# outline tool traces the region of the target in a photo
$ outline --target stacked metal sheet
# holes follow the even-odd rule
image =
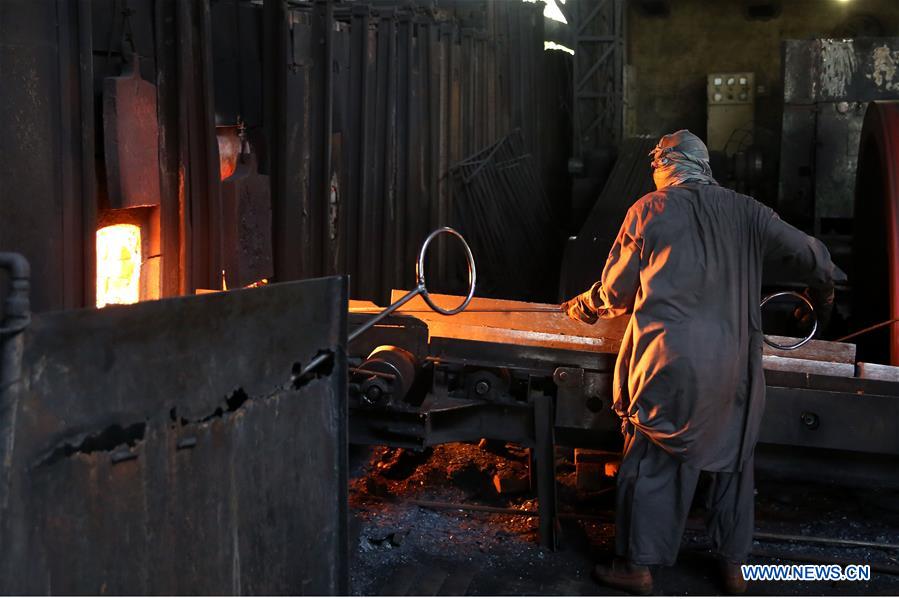
[[[466,13],[427,9],[408,3],[347,4],[319,3],[292,6],[279,17],[276,5],[264,16],[268,31],[286,31],[284,54],[274,51],[266,89],[272,89],[273,117],[266,126],[270,135],[276,280],[311,277],[334,273],[351,274],[351,297],[386,301],[390,288],[412,286],[414,257],[428,231],[454,222],[454,191],[449,167],[515,128],[521,128],[521,144],[540,169],[547,93],[542,90],[544,67],[542,6],[517,2],[472,3]],[[434,284],[446,291],[460,290],[465,284],[464,275],[456,282],[450,243],[439,243],[428,265]],[[473,230],[461,231],[471,243],[490,243]],[[286,54],[286,64],[274,64]]]
[[[554,300],[554,285],[546,285],[556,279],[555,271],[560,247],[558,219],[546,195],[532,156],[525,151],[521,131],[517,130],[454,166],[451,170],[455,184],[455,204],[459,228],[467,232],[473,251],[478,258],[479,283],[478,292],[479,296],[533,300],[542,299]]]
[[[600,276],[608,254],[629,207],[638,199],[654,189],[648,155],[658,140],[650,136],[639,136],[627,139],[621,145],[618,157],[611,174],[593,208],[580,230],[578,236],[570,239],[566,245],[562,266],[560,293],[561,298],[568,298],[589,288]]]

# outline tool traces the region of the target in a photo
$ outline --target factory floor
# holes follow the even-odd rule
[[[538,545],[538,520],[534,516],[418,506],[416,501],[468,504],[533,511],[537,509],[536,497],[528,489],[502,494],[495,489],[495,474],[505,481],[526,480],[526,453],[512,445],[449,444],[422,453],[378,447],[353,449],[350,488],[351,536],[350,589],[357,595],[621,595],[590,580],[592,564],[612,558],[614,527],[606,517],[613,504],[612,479],[605,490],[587,492],[578,490],[570,453],[558,452],[559,511],[588,516],[582,519],[562,519],[559,550],[548,551]],[[888,544],[899,544],[899,491],[849,488],[757,478],[757,530],[770,533],[857,540]],[[899,571],[899,551],[791,542],[755,542],[751,562],[756,564],[830,563],[872,564],[874,570],[868,582],[751,582],[750,595],[893,595],[899,592],[899,575],[875,570]],[[720,595],[716,565],[709,552],[707,539],[690,518],[677,565],[655,571],[655,593],[667,595]],[[794,556],[794,561],[770,556]]]

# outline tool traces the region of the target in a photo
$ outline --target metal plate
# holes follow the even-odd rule
[[[109,208],[125,208],[157,205],[160,201],[160,186],[158,132],[156,97],[156,87],[141,78],[138,60],[136,56],[120,77],[110,77],[103,81],[103,121]]]
[[[39,315],[25,334],[22,384],[4,397],[16,415],[11,437],[0,441],[15,448],[2,474],[10,479],[10,494],[0,502],[0,534],[5,548],[0,559],[0,594],[347,594],[346,480],[346,279],[336,277],[126,306]],[[334,361],[306,383],[293,383],[291,374],[321,351],[333,352]]]
[[[768,386],[766,394],[766,407],[759,435],[759,443],[893,455],[899,455],[899,403],[895,396],[862,395],[806,389],[774,387]]]
[[[224,253],[223,260],[226,280],[228,288],[242,287],[263,279],[270,279],[273,275],[271,228],[270,182],[268,176],[259,174],[255,156],[251,155],[238,165],[234,173],[221,183]]]

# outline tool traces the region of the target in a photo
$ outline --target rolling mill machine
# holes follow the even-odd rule
[[[612,409],[612,370],[628,317],[602,320],[593,326],[571,320],[554,305],[475,297],[475,267],[466,244],[470,287],[466,296],[428,294],[423,277],[424,251],[437,232],[428,238],[419,257],[416,289],[392,293],[394,302],[385,312],[370,302],[349,301],[350,325],[360,327],[348,345],[350,441],[413,448],[486,438],[518,443],[530,449],[532,474],[538,492],[541,540],[550,547],[555,545],[555,445],[618,451],[621,446],[620,421]],[[899,200],[899,102],[875,102],[870,104],[863,128],[856,201],[858,222],[879,223],[878,235],[862,235],[872,253],[853,282],[858,330],[835,341],[813,339],[814,329],[804,338],[767,336],[764,350],[767,402],[757,456],[758,468],[789,476],[895,485],[899,450],[899,356],[894,349],[899,339],[896,266],[899,246],[896,235],[896,204]],[[799,295],[791,291],[768,295],[775,311],[782,295]]]

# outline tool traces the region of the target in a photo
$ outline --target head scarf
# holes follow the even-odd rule
[[[663,136],[657,145],[649,154],[652,158],[653,178],[658,189],[688,183],[710,184],[717,185],[712,173],[709,163],[709,155],[707,147],[698,137],[686,130],[682,129],[674,133]]]

